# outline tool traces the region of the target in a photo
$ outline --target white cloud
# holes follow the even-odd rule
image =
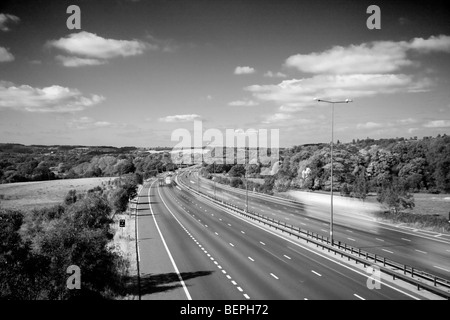
[[[35,88],[28,85],[15,86],[13,83],[0,81],[0,108],[9,108],[17,110],[23,110],[31,112],[73,112],[80,111],[98,104],[105,100],[104,96],[96,95],[92,95],[89,97],[83,96],[79,90],[55,85],[43,88]]]
[[[101,128],[110,127],[114,126],[114,124],[110,122],[106,121],[97,121],[90,117],[88,117],[84,116],[79,118],[70,120],[67,124],[70,128],[81,129],[90,129]]]
[[[368,123],[357,124],[357,129],[375,129],[384,127],[384,125],[380,123],[370,122],[366,122]]]
[[[403,119],[397,120],[397,123],[402,124],[400,125],[414,124],[418,122],[418,120],[416,119],[410,118],[406,118],[408,119]]]
[[[68,67],[90,66],[95,65],[99,65],[107,63],[107,61],[105,60],[101,60],[89,58],[82,58],[71,56],[67,56],[57,55],[56,58],[63,66]]]
[[[258,103],[252,100],[236,100],[238,101],[233,101],[228,104],[230,106],[238,106],[247,107],[260,105]]]
[[[275,113],[275,114],[267,116],[265,120],[263,120],[263,123],[267,124],[271,124],[276,122],[280,122],[292,119],[293,117],[293,115],[292,114],[282,113]]]
[[[317,75],[310,78],[285,80],[276,85],[254,85],[246,87],[245,90],[252,92],[253,96],[261,100],[268,101],[272,101],[283,105],[284,111],[297,111],[302,108],[309,106],[317,105],[316,97],[340,99],[364,97],[372,96],[380,93],[387,94],[401,92],[409,92],[426,91],[431,85],[431,79],[423,78],[419,81],[415,81],[412,76],[401,74],[352,74],[350,75]]]
[[[201,116],[200,116],[196,114],[187,114],[185,115],[179,115],[167,116],[159,119],[160,122],[174,123],[179,122],[188,122],[196,120],[201,120]]]
[[[415,50],[425,53],[434,52],[443,52],[450,53],[450,36],[441,35],[437,37],[432,36],[428,39],[418,38],[413,39],[409,44],[409,48]]]
[[[0,13],[0,30],[4,32],[10,31],[10,29],[7,25],[11,23],[16,23],[16,24],[20,22],[20,18],[14,15]]]
[[[59,40],[53,40],[48,42],[47,45],[69,53],[72,55],[77,55],[89,58],[98,59],[108,59],[118,57],[126,57],[140,55],[147,49],[157,49],[157,46],[152,45],[138,40],[124,40],[106,39],[95,34],[84,31],[77,33],[73,33],[64,38],[60,38]]]
[[[450,127],[450,120],[435,120],[433,121],[429,121],[423,125],[424,127],[429,128],[446,128]]]
[[[13,55],[11,54],[7,48],[1,47],[0,48],[0,62],[9,62],[14,60],[15,59]]]
[[[438,37],[430,37],[429,39],[415,38],[409,42],[379,41],[357,45],[351,45],[347,47],[336,46],[324,52],[305,54],[297,54],[289,57],[285,62],[286,66],[295,68],[303,72],[318,74],[331,74],[392,73],[404,67],[416,64],[407,57],[408,51],[416,51],[420,53],[439,52],[450,52],[450,37],[442,35]]]
[[[271,71],[269,71],[264,74],[264,77],[275,78],[283,78],[287,77],[287,75],[283,73],[280,72],[274,73]]]
[[[397,71],[402,67],[412,65],[412,61],[407,59],[406,51],[404,47],[391,42],[383,41],[385,42],[376,42],[368,44],[352,45],[348,47],[336,46],[326,51],[318,53],[303,54],[299,54],[291,56],[286,60],[286,66],[296,68],[303,72],[319,74],[321,73],[334,74],[374,73],[387,73]]]
[[[249,74],[255,73],[256,70],[254,68],[247,66],[239,66],[235,68],[234,73],[234,74],[238,75]]]

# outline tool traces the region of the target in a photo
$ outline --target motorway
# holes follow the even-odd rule
[[[367,216],[335,212],[333,227],[334,240],[343,242],[352,246],[425,271],[446,279],[450,279],[450,239],[449,235],[421,231],[416,229],[397,228],[390,225],[377,222]],[[281,200],[270,196],[258,195],[249,192],[249,210],[303,229],[325,236],[329,236],[329,208],[318,207]],[[246,202],[245,190],[236,189],[216,183],[216,195],[217,199],[230,203],[244,209]],[[191,172],[182,177],[183,182],[197,190],[199,180],[196,172]],[[200,190],[214,196],[214,184],[211,180],[200,178]]]
[[[238,216],[226,212],[221,208],[179,187],[160,186],[157,179],[145,184],[139,195],[140,209],[138,224],[141,274],[165,273],[170,274],[175,285],[168,287],[167,291],[172,291],[174,299],[224,299],[228,300],[265,299],[275,300],[331,299],[361,300],[370,299],[420,299],[424,298],[416,291],[411,291],[394,283],[382,281],[381,289],[369,289],[366,284],[369,275],[354,266],[315,250],[308,246],[265,229],[256,223],[249,222]],[[163,243],[164,250],[155,250],[158,241]],[[157,231],[145,230],[154,223]],[[145,242],[150,238],[154,240],[153,245]]]

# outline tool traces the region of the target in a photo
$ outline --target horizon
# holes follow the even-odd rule
[[[296,145],[327,143],[331,140],[331,108],[329,104],[316,102],[314,98],[335,100],[352,99],[352,103],[334,106],[334,142],[356,139],[389,139],[393,137],[426,137],[450,133],[450,28],[441,1],[396,2],[376,1],[381,11],[381,30],[372,30],[367,27],[369,1],[257,1],[253,0],[223,1],[162,1],[119,0],[112,3],[105,1],[32,1],[5,1],[0,10],[0,129],[2,140],[27,145],[135,146],[139,148],[173,147],[177,141],[171,141],[171,134],[178,129],[192,131],[194,121],[202,121],[205,129],[279,130],[279,145],[285,148]],[[81,12],[81,29],[68,29],[67,23],[72,14],[66,12],[69,5],[78,5]]]
[[[77,147],[81,148],[85,147],[90,148],[113,148],[122,149],[126,148],[147,149],[152,150],[157,149],[172,150],[175,148],[171,146],[141,146],[125,145],[121,146],[105,145],[85,145],[73,144],[75,145],[67,144],[27,144],[12,142],[0,142],[0,145],[21,145],[27,147]],[[375,138],[368,137],[364,138],[354,138],[349,141],[340,141],[339,139],[334,142],[334,147],[338,144],[350,144],[362,142],[368,140],[380,141],[381,140],[399,140],[403,139],[404,141],[415,140],[423,140],[427,138],[435,139],[441,137],[445,137],[448,135],[445,133],[439,133],[435,136],[426,136],[420,137],[416,136],[404,137],[395,137],[385,138],[387,137]],[[287,149],[300,146],[319,145],[330,145],[330,142],[318,142],[314,143],[295,144],[288,146],[280,146],[279,149]],[[203,145],[203,149],[207,148],[207,145]],[[197,149],[196,147],[192,146],[191,149]],[[239,148],[236,146],[232,147],[234,148]],[[267,148],[271,150],[271,147]],[[231,148],[231,147],[224,147],[227,148]],[[248,146],[245,148],[249,148]]]

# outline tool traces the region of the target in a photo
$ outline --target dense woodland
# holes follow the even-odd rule
[[[413,205],[409,200],[413,192],[450,193],[450,137],[446,135],[436,137],[383,139],[379,140],[369,139],[355,140],[350,143],[336,143],[334,149],[334,177],[333,190],[342,195],[364,199],[369,192],[377,192],[380,202],[394,201],[405,207]],[[0,144],[0,182],[5,183],[70,178],[109,176],[118,176],[130,173],[138,173],[145,179],[164,171],[170,171],[176,168],[168,152],[152,153],[145,150],[132,147],[119,148],[109,147],[57,146],[26,146],[14,144]],[[329,143],[297,146],[280,150],[281,164],[277,173],[272,176],[260,175],[262,167],[257,165],[204,164],[202,175],[220,182],[237,187],[245,187],[245,173],[251,178],[265,178],[264,183],[249,181],[249,188],[268,193],[280,192],[292,189],[319,191],[330,191],[331,179],[330,148]]]
[[[450,137],[445,135],[435,137],[415,138],[407,139],[401,138],[376,140],[372,139],[358,140],[347,143],[337,142],[334,146],[333,163],[333,190],[345,196],[365,199],[368,193],[376,193],[379,201],[395,211],[399,209],[412,208],[414,204],[412,193],[418,192],[437,193],[450,193]],[[259,176],[260,168],[254,165],[248,166],[238,165],[234,166],[214,165],[205,166],[202,172],[203,176],[235,187],[246,188],[245,173],[251,178],[265,178],[264,184],[249,180],[249,188],[267,193],[280,192],[294,189],[316,191],[330,191],[331,179],[330,144],[299,145],[283,150],[280,154],[282,162],[278,172],[273,176]]]
[[[118,148],[112,147],[55,146],[27,146],[15,144],[0,144],[0,183],[5,183],[62,179],[110,176],[117,176],[137,172],[147,178],[160,172],[174,169],[170,157],[167,153],[149,153],[144,150],[133,147]]]

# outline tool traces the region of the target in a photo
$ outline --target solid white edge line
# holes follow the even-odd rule
[[[360,296],[356,294],[354,294],[354,296],[362,300],[366,300]]]
[[[329,261],[341,266],[358,274],[364,277],[371,277],[365,273],[364,273],[349,266],[343,264],[309,248],[305,246],[295,242],[294,241],[265,228],[251,221],[248,221],[236,214],[220,206],[213,203],[216,207],[240,220],[249,224],[264,231],[280,238],[294,245],[312,253],[321,257]],[[411,294],[382,281],[380,283],[394,290],[412,298],[416,300],[420,300],[421,299]],[[310,220],[309,218],[305,217],[305,219]]]
[[[150,186],[148,193],[148,197],[150,210],[154,220],[155,224],[164,246],[168,254],[170,260],[174,268],[180,282],[186,295],[188,300],[192,300],[192,298],[183,280],[175,262],[169,249],[161,232],[156,220],[154,213],[152,209],[150,198],[150,192],[153,185],[157,180],[155,180]],[[158,188],[158,193],[160,197],[164,204],[165,204],[160,194]],[[173,215],[171,211],[169,208],[169,212]],[[166,205],[164,206],[168,209]]]

